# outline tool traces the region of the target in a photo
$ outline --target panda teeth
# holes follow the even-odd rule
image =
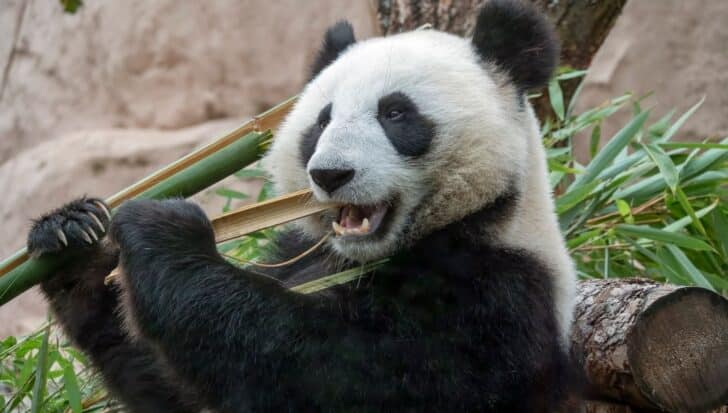
[[[332,227],[334,231],[337,235],[353,235],[351,234],[359,235],[363,235],[368,233],[370,229],[370,223],[367,217],[362,220],[360,227],[354,228],[347,228],[343,227],[336,221],[332,221]]]
[[[362,222],[359,229],[361,233],[368,233],[370,229],[370,224],[368,218],[364,218],[362,221]]]
[[[343,235],[345,232],[345,230],[338,222],[334,221],[332,223],[333,231],[338,235]]]

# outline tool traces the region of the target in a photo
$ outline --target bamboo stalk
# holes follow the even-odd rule
[[[246,123],[234,131],[178,160],[107,199],[107,202],[113,209],[126,200],[134,198],[144,198],[157,199],[176,196],[187,197],[213,184],[257,160],[263,152],[262,144],[272,135],[260,131],[275,129],[290,110],[296,99],[291,98]],[[46,256],[35,259],[29,259],[26,249],[21,249],[0,263],[0,306],[45,279],[61,262],[60,257]]]
[[[311,190],[302,190],[263,202],[245,206],[222,215],[212,220],[212,224],[215,234],[216,242],[220,243],[264,229],[282,224],[329,209],[336,205],[319,203],[314,200],[311,195]]]
[[[247,235],[254,232],[279,225],[320,212],[338,205],[321,203],[313,199],[311,189],[298,191],[259,203],[244,206],[236,210],[224,214],[211,220],[216,243],[220,243]],[[112,282],[120,271],[118,266],[105,279],[106,283]]]

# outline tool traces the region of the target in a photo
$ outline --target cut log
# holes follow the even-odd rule
[[[679,412],[704,412],[725,405],[728,401],[728,299],[703,288],[670,286],[642,279],[585,280],[579,284],[574,326],[572,330],[572,354],[585,373],[589,389],[589,396],[617,400],[634,407]]]
[[[574,1],[528,0],[544,11],[554,25],[561,41],[561,64],[576,69],[587,69],[591,61],[608,34],[627,0]],[[416,1],[394,0],[377,0],[377,16],[381,33],[387,35],[412,30],[425,24],[431,24],[434,28],[463,36],[471,36],[474,29],[476,11],[488,0],[422,0]],[[552,114],[546,91],[543,91],[543,96],[533,101],[534,107],[540,119],[544,120]],[[579,82],[575,80],[561,84],[567,103]]]

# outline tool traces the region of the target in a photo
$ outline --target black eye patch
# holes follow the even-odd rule
[[[318,116],[316,123],[312,125],[304,132],[301,140],[299,146],[300,157],[304,167],[305,167],[315,151],[317,143],[322,133],[330,121],[331,117],[332,103],[328,103],[321,111]]]
[[[425,116],[421,114],[412,100],[402,92],[395,92],[380,99],[378,103],[378,111],[377,118],[390,142],[401,155],[414,157],[426,153],[435,134],[435,124]]]

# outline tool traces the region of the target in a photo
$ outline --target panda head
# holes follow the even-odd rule
[[[547,82],[556,64],[558,48],[551,26],[531,7],[516,1],[490,0],[479,13],[472,40],[433,30],[422,30],[356,42],[350,25],[342,21],[327,31],[310,80],[278,133],[265,162],[280,193],[311,188],[318,201],[342,203],[345,207],[301,220],[301,229],[315,239],[335,229],[329,244],[340,257],[363,262],[388,255],[433,231],[481,209],[505,194],[518,194],[524,175],[528,173],[529,134],[533,133],[534,118],[524,93]]]

